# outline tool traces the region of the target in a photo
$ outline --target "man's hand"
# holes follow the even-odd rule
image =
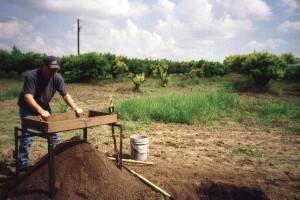
[[[75,106],[73,109],[76,114],[77,117],[80,117],[81,113],[82,115],[83,110],[82,109]]]
[[[50,117],[50,113],[48,111],[42,110],[40,113],[43,119],[46,120]]]

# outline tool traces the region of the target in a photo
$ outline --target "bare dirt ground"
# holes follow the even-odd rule
[[[124,148],[124,156],[128,157],[130,153],[130,147],[129,136],[134,134],[147,135],[150,141],[147,161],[155,163],[151,166],[127,164],[133,169],[166,191],[177,199],[253,199],[296,200],[300,199],[300,138],[298,133],[269,128],[260,127],[252,123],[225,122],[218,126],[188,125],[180,124],[125,122],[134,128],[125,131]],[[105,107],[109,95],[114,93],[120,86],[116,84],[105,88],[81,86],[80,92],[71,86],[69,91],[76,98],[81,99],[78,104],[85,109],[93,109],[98,110]],[[113,155],[113,145],[108,126],[89,129],[88,142],[101,152],[109,155]],[[32,166],[46,154],[45,142],[41,139],[37,139],[32,148],[31,160]],[[1,182],[10,182],[13,176],[13,160],[2,163],[1,176]],[[254,150],[260,152],[259,156],[254,156],[238,153],[241,148]],[[137,94],[126,94],[126,88],[124,93],[116,93],[115,98]],[[2,156],[11,153],[12,146],[2,151]],[[1,102],[3,110],[8,104],[16,103],[14,101]],[[152,199],[164,199],[162,195],[157,195]],[[82,100],[82,96],[93,97],[89,99]]]

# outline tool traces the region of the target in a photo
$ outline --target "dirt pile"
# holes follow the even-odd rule
[[[88,143],[79,142],[77,141],[62,146],[56,151],[55,166],[55,173],[56,177],[55,186],[59,188],[54,198],[55,199],[125,199],[131,200],[138,199],[157,199],[162,197],[152,190],[131,174],[124,169],[120,170],[113,162],[109,160],[100,152]],[[8,197],[12,199],[49,199],[48,194],[48,163],[45,157],[34,166],[32,170],[27,173],[22,181],[17,187],[10,191]]]

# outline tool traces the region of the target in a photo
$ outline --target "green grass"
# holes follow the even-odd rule
[[[53,110],[54,113],[65,113],[69,111],[70,111],[70,107],[62,100],[60,100],[60,102],[59,100]]]
[[[239,100],[236,95],[227,93],[222,91],[216,92],[207,92],[203,93],[199,92],[194,92],[166,95],[162,95],[151,97],[143,97],[127,99],[119,104],[117,112],[121,118],[131,120],[171,122],[180,123],[194,124],[199,121],[206,122],[212,120],[219,120],[225,117],[228,118],[234,117],[234,113],[231,112]]]
[[[2,93],[0,93],[0,101],[6,100],[13,99],[19,96],[20,92],[21,92],[22,88],[18,87],[16,88],[12,88]]]
[[[182,123],[191,124],[197,124],[201,123],[208,124],[213,124],[217,122],[228,121],[240,121],[240,119],[247,121],[253,121],[256,123],[269,123],[271,126],[279,122],[299,123],[300,117],[300,105],[295,103],[287,102],[279,102],[269,103],[269,101],[253,101],[247,100],[237,95],[238,94],[222,91],[198,92],[188,92],[169,95],[158,95],[151,97],[137,97],[127,99],[119,103],[117,110],[119,117],[126,120],[162,122]]]
[[[236,149],[232,152],[235,154],[240,155],[246,155],[246,156],[259,158],[263,156],[263,155],[260,151],[254,150],[250,149],[252,148],[246,147],[240,147]]]

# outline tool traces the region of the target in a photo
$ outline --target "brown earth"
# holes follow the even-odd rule
[[[156,193],[151,191],[147,186],[143,184],[133,176],[125,171],[117,168],[115,164],[91,145],[82,141],[75,141],[71,142],[65,143],[56,149],[55,168],[55,172],[56,180],[55,185],[58,189],[54,199],[137,199],[150,199],[155,198]],[[11,199],[20,199],[24,200],[39,199],[49,199],[48,176],[48,164],[47,159],[45,156],[25,174],[21,178],[20,182],[14,187],[8,189],[8,194],[6,194],[6,198]]]
[[[130,157],[130,147],[129,136],[134,134],[147,135],[150,141],[149,145],[148,160],[155,164],[151,166],[141,165],[129,165],[133,169],[178,199],[230,199],[234,200],[243,199],[300,200],[300,141],[299,132],[292,131],[288,123],[279,125],[281,129],[274,127],[261,127],[251,121],[244,121],[238,122],[222,122],[214,126],[155,123],[125,122],[123,124],[134,128],[125,130],[124,149],[124,157]],[[60,188],[55,199],[62,199],[66,197],[70,199],[115,199],[105,195],[109,194],[116,195],[117,199],[164,199],[163,195],[155,192],[125,170],[120,171],[112,162],[104,158],[102,154],[109,155],[114,154],[112,140],[110,134],[110,127],[104,126],[90,129],[88,135],[88,142],[94,147],[84,144],[68,148],[57,156],[56,162],[61,166],[57,168],[57,176],[56,185]],[[116,84],[111,87],[99,88],[100,87],[82,86],[78,91],[71,87],[70,93],[76,95],[74,99],[86,96],[97,101],[90,100],[79,102],[79,106],[85,109],[99,110],[105,106],[109,95],[115,92],[120,87]],[[47,187],[46,167],[40,167],[25,180],[33,187],[22,187],[24,197],[33,198],[37,195],[39,199],[47,196],[39,191],[32,191],[35,186],[45,191]],[[1,175],[6,176],[0,180],[7,182],[0,188],[2,193],[5,188],[13,188],[14,167],[12,162],[1,163]],[[43,139],[36,139],[32,147],[31,162],[33,166],[40,161],[46,152]],[[113,186],[107,187],[102,181],[106,180],[115,184],[119,179],[126,180],[125,186],[128,190],[118,193]],[[3,113],[12,102],[6,101],[0,104]],[[241,153],[240,149],[252,150],[260,154],[248,154]],[[128,96],[133,94],[120,91],[114,97]],[[10,148],[1,149],[2,156],[11,153]],[[77,163],[85,167],[82,172]],[[295,96],[295,100],[299,102],[299,97]],[[127,192],[133,196],[126,196]],[[89,172],[87,166],[92,168]],[[133,184],[135,189],[130,189]],[[97,196],[101,193],[103,197]],[[64,194],[69,196],[59,196]],[[94,149],[98,149],[101,153]],[[107,165],[103,165],[105,161]]]

